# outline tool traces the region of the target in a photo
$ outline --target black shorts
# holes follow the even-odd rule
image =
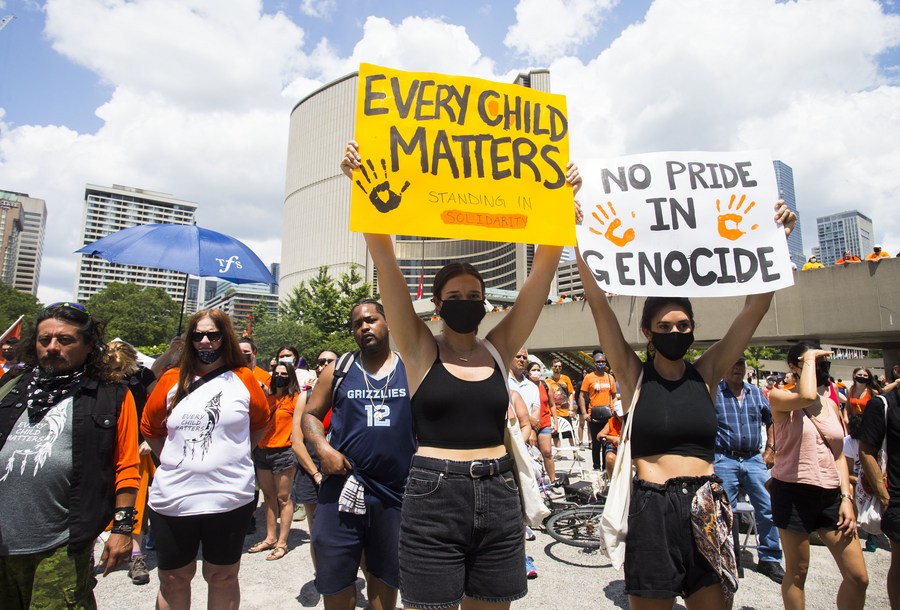
[[[304,504],[315,504],[318,502],[319,486],[315,483],[314,479],[299,463],[293,483],[291,497],[293,502]],[[317,469],[321,468],[317,454],[309,443],[305,443],[306,448],[311,458]]]
[[[639,480],[634,482],[629,512],[624,565],[626,592],[637,597],[663,599],[679,596],[688,597],[702,588],[721,583],[719,575],[697,548],[693,537],[691,519],[691,504],[697,490],[709,480],[721,481],[716,476],[700,477],[678,477],[670,479],[663,485]]]
[[[839,511],[842,499],[840,488],[828,489],[806,484],[784,482],[772,477],[770,489],[772,516],[772,521],[778,528],[796,532],[810,534],[819,529],[836,530],[839,517]]]
[[[237,563],[241,557],[245,535],[256,506],[256,502],[251,502],[241,507],[222,513],[174,517],[159,514],[148,507],[148,513],[156,544],[157,559],[159,570],[174,570],[185,566],[196,560],[198,551],[202,544],[203,561],[216,565],[231,565]]]
[[[894,544],[900,544],[900,501],[895,500],[893,496],[887,510],[883,512],[882,521],[882,531]]]
[[[268,470],[275,474],[293,468],[297,468],[298,462],[291,447],[265,448],[257,448],[253,450],[252,455],[255,468],[261,470]]]
[[[403,604],[408,607],[432,609],[457,607],[465,596],[488,602],[509,602],[524,597],[527,592],[523,522],[518,490],[512,470],[512,458],[477,461],[483,464],[495,464],[491,474],[474,478],[468,474],[475,463],[445,460],[415,455],[413,459],[403,501],[400,535],[400,589]]]

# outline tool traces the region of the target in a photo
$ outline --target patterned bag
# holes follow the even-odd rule
[[[708,481],[698,489],[692,501],[691,519],[693,538],[700,552],[719,575],[726,603],[730,606],[738,586],[738,571],[732,534],[733,514],[723,487],[717,481]]]

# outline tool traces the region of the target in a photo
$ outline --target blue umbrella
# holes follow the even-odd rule
[[[76,253],[97,256],[112,263],[143,266],[185,273],[191,275],[216,278],[235,283],[258,283],[273,284],[278,283],[265,265],[254,252],[239,240],[217,232],[192,225],[158,224],[148,224],[123,229],[82,247]],[[181,334],[184,305],[184,298],[182,304],[182,315],[179,320],[178,334]],[[187,279],[186,275],[184,297],[187,293]]]
[[[234,283],[258,283],[273,284],[277,282],[266,266],[255,253],[239,240],[211,230],[191,225],[161,224],[148,224],[123,229],[84,246],[75,252],[97,256],[113,263],[135,265],[175,271],[197,276],[214,277]]]

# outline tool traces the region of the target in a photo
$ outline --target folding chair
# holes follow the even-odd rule
[[[571,423],[567,418],[557,417],[557,430],[560,441],[560,446],[553,448],[555,454],[571,454],[572,463],[569,468],[568,472],[571,476],[572,471],[576,469],[580,477],[584,477],[583,460],[580,453],[580,450],[575,441],[574,429]],[[563,439],[568,439],[568,446],[563,445]]]

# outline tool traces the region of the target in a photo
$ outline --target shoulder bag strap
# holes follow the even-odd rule
[[[231,369],[227,364],[220,367],[193,381],[188,387],[187,394],[189,394],[195,391],[200,387],[212,379]]]

